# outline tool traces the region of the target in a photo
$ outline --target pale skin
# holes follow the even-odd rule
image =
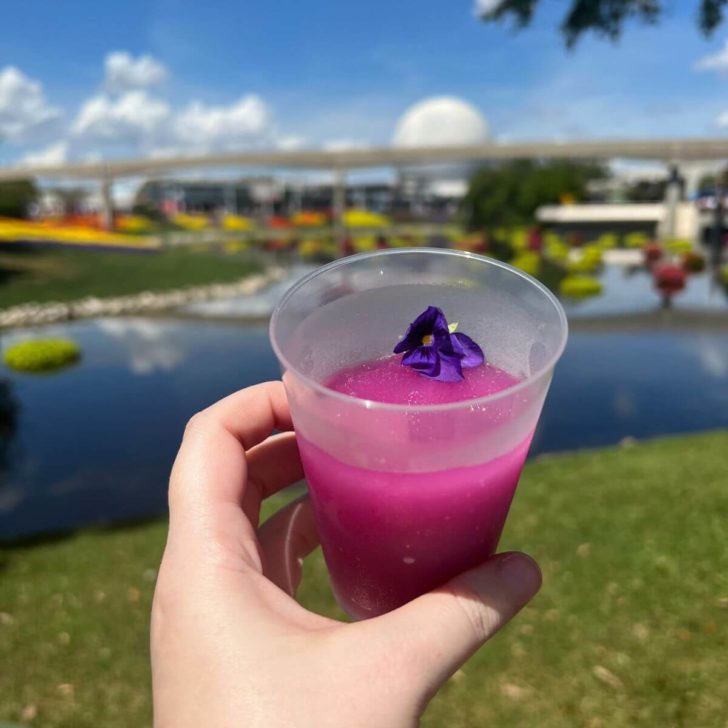
[[[480,567],[388,614],[362,622],[345,624],[307,611],[294,600],[301,577],[303,559],[319,544],[309,499],[299,499],[259,526],[260,502],[303,476],[283,385],[271,381],[235,393],[193,417],[188,426],[172,472],[169,491],[170,525],[153,604],[151,642],[155,727],[160,728],[317,727],[414,727],[431,697],[464,662],[519,611],[540,588],[541,578],[537,565],[525,554],[507,553],[486,559]]]

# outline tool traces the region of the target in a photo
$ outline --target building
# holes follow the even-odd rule
[[[167,214],[187,212],[214,213],[224,211],[247,215],[255,212],[257,206],[270,197],[263,194],[261,199],[256,199],[256,191],[260,195],[261,181],[248,179],[239,180],[179,179],[153,179],[144,182],[137,192],[134,202],[135,206],[154,207]],[[273,186],[270,180],[269,188]]]

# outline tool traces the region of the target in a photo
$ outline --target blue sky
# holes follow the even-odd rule
[[[582,39],[575,51],[567,52],[557,30],[564,2],[544,0],[532,27],[516,34],[504,25],[485,25],[476,19],[472,0],[371,0],[365,3],[280,0],[276,2],[196,2],[165,0],[102,3],[76,0],[50,10],[46,2],[11,3],[0,26],[0,162],[53,161],[254,146],[320,146],[330,144],[389,144],[397,120],[411,104],[433,95],[459,96],[481,109],[494,136],[503,139],[589,137],[691,136],[723,134],[728,125],[728,76],[728,25],[707,42],[695,28],[693,0],[675,3],[657,28],[629,27],[617,45],[591,37]],[[696,70],[696,66],[705,57],[715,57],[710,69]],[[117,52],[115,64],[108,65],[109,54]]]

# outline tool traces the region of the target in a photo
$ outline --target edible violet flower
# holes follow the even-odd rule
[[[403,338],[394,348],[394,354],[405,353],[400,364],[410,367],[424,376],[440,381],[455,382],[463,380],[462,368],[470,368],[482,365],[485,359],[482,349],[469,337],[462,333],[455,333],[457,323],[449,325],[441,309],[433,306],[429,307],[411,323]]]

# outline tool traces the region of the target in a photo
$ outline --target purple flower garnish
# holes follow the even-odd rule
[[[485,358],[482,349],[469,337],[461,333],[454,333],[458,323],[449,325],[441,309],[433,306],[429,307],[411,323],[404,337],[394,348],[394,354],[405,353],[400,363],[404,366],[409,366],[424,376],[441,381],[450,382],[462,381],[463,377],[462,369],[483,365]]]

